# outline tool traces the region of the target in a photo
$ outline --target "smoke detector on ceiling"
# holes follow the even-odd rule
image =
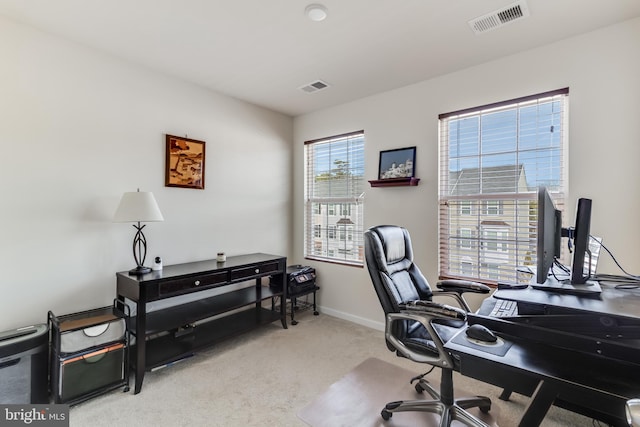
[[[529,12],[528,7],[525,1],[521,0],[508,6],[469,21],[468,23],[472,30],[477,34],[479,34],[493,30],[518,20],[524,19],[529,16]]]
[[[309,4],[305,9],[305,13],[310,20],[318,22],[322,21],[327,18],[328,14],[327,8],[321,4]]]
[[[307,93],[312,93],[328,88],[329,86],[327,83],[321,80],[318,80],[302,86],[299,89]]]

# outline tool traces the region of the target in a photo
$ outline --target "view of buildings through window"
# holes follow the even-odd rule
[[[440,255],[440,275],[444,277],[458,277],[491,282],[502,280],[516,280],[516,267],[531,266],[535,272],[537,227],[537,187],[545,185],[554,197],[558,209],[562,210],[565,184],[564,151],[566,143],[568,89],[556,91],[483,107],[440,115],[440,229],[439,233]]]
[[[365,188],[364,169],[364,131],[347,134],[305,143],[306,178],[305,195],[305,257],[338,262],[362,265],[364,256],[363,239],[363,200]]]

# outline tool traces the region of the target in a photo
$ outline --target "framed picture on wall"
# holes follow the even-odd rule
[[[398,178],[414,178],[415,170],[416,146],[382,151],[380,153],[378,180]]]
[[[205,142],[187,138],[170,135],[166,134],[166,156],[165,179],[165,186],[170,187],[179,187],[199,189],[204,189],[205,181]]]

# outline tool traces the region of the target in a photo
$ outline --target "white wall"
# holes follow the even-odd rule
[[[367,179],[376,178],[379,150],[416,145],[419,187],[369,188],[366,194],[366,226],[390,222],[407,226],[412,233],[417,259],[432,284],[437,277],[437,114],[568,86],[570,90],[569,201],[585,196],[594,199],[592,234],[601,235],[627,271],[640,273],[640,227],[636,218],[640,208],[640,169],[637,165],[640,155],[640,52],[635,46],[640,37],[640,18],[541,48],[322,111],[292,119],[171,78],[0,18],[0,146],[2,150],[0,173],[0,330],[45,321],[48,309],[60,314],[109,305],[115,294],[115,272],[132,268],[132,226],[110,222],[122,192],[140,189],[154,192],[166,221],[146,225],[150,257],[161,254],[166,264],[212,258],[219,249],[231,254],[259,251],[289,255],[289,262],[315,265],[322,290],[318,299],[323,311],[378,328],[383,317],[365,269],[303,260],[303,141],[363,129],[366,133]],[[194,190],[164,187],[164,133],[180,135],[207,141],[206,190]],[[606,255],[600,264],[602,272],[619,272]],[[293,228],[293,251],[288,248]]]
[[[293,119],[153,72],[90,49],[0,18],[0,145],[1,149],[0,184],[0,331],[46,321],[47,310],[62,314],[109,305],[115,296],[115,272],[134,267],[131,245],[134,233],[132,225],[110,222],[123,192],[139,189],[153,192],[166,221],[148,224],[144,231],[149,243],[147,266],[156,254],[169,264],[214,258],[219,250],[232,254],[260,252],[288,255],[290,237],[291,191],[291,144]],[[205,190],[164,187],[165,133],[206,141]]]
[[[405,225],[411,232],[416,260],[431,283],[435,283],[438,271],[438,207],[438,114],[566,87],[570,87],[569,138],[569,207],[580,197],[593,198],[592,234],[604,237],[604,241],[627,271],[640,275],[640,188],[640,119],[640,49],[636,46],[640,36],[640,18],[529,51],[347,104],[298,117],[294,120],[294,254],[303,254],[303,141],[362,129],[366,132],[366,179],[376,179],[379,151],[417,145],[416,174],[421,180],[418,187],[369,188],[365,197],[365,226],[387,223]],[[319,302],[323,311],[361,323],[381,327],[383,315],[365,269],[295,259],[296,262],[311,264],[317,268],[321,291]],[[604,255],[599,266],[599,272],[620,274],[609,256]],[[570,208],[564,224],[574,223],[574,209]]]

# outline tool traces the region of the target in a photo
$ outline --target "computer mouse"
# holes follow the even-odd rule
[[[465,332],[469,338],[484,342],[493,343],[497,341],[497,336],[490,330],[486,327],[480,324],[473,324],[468,327]]]

